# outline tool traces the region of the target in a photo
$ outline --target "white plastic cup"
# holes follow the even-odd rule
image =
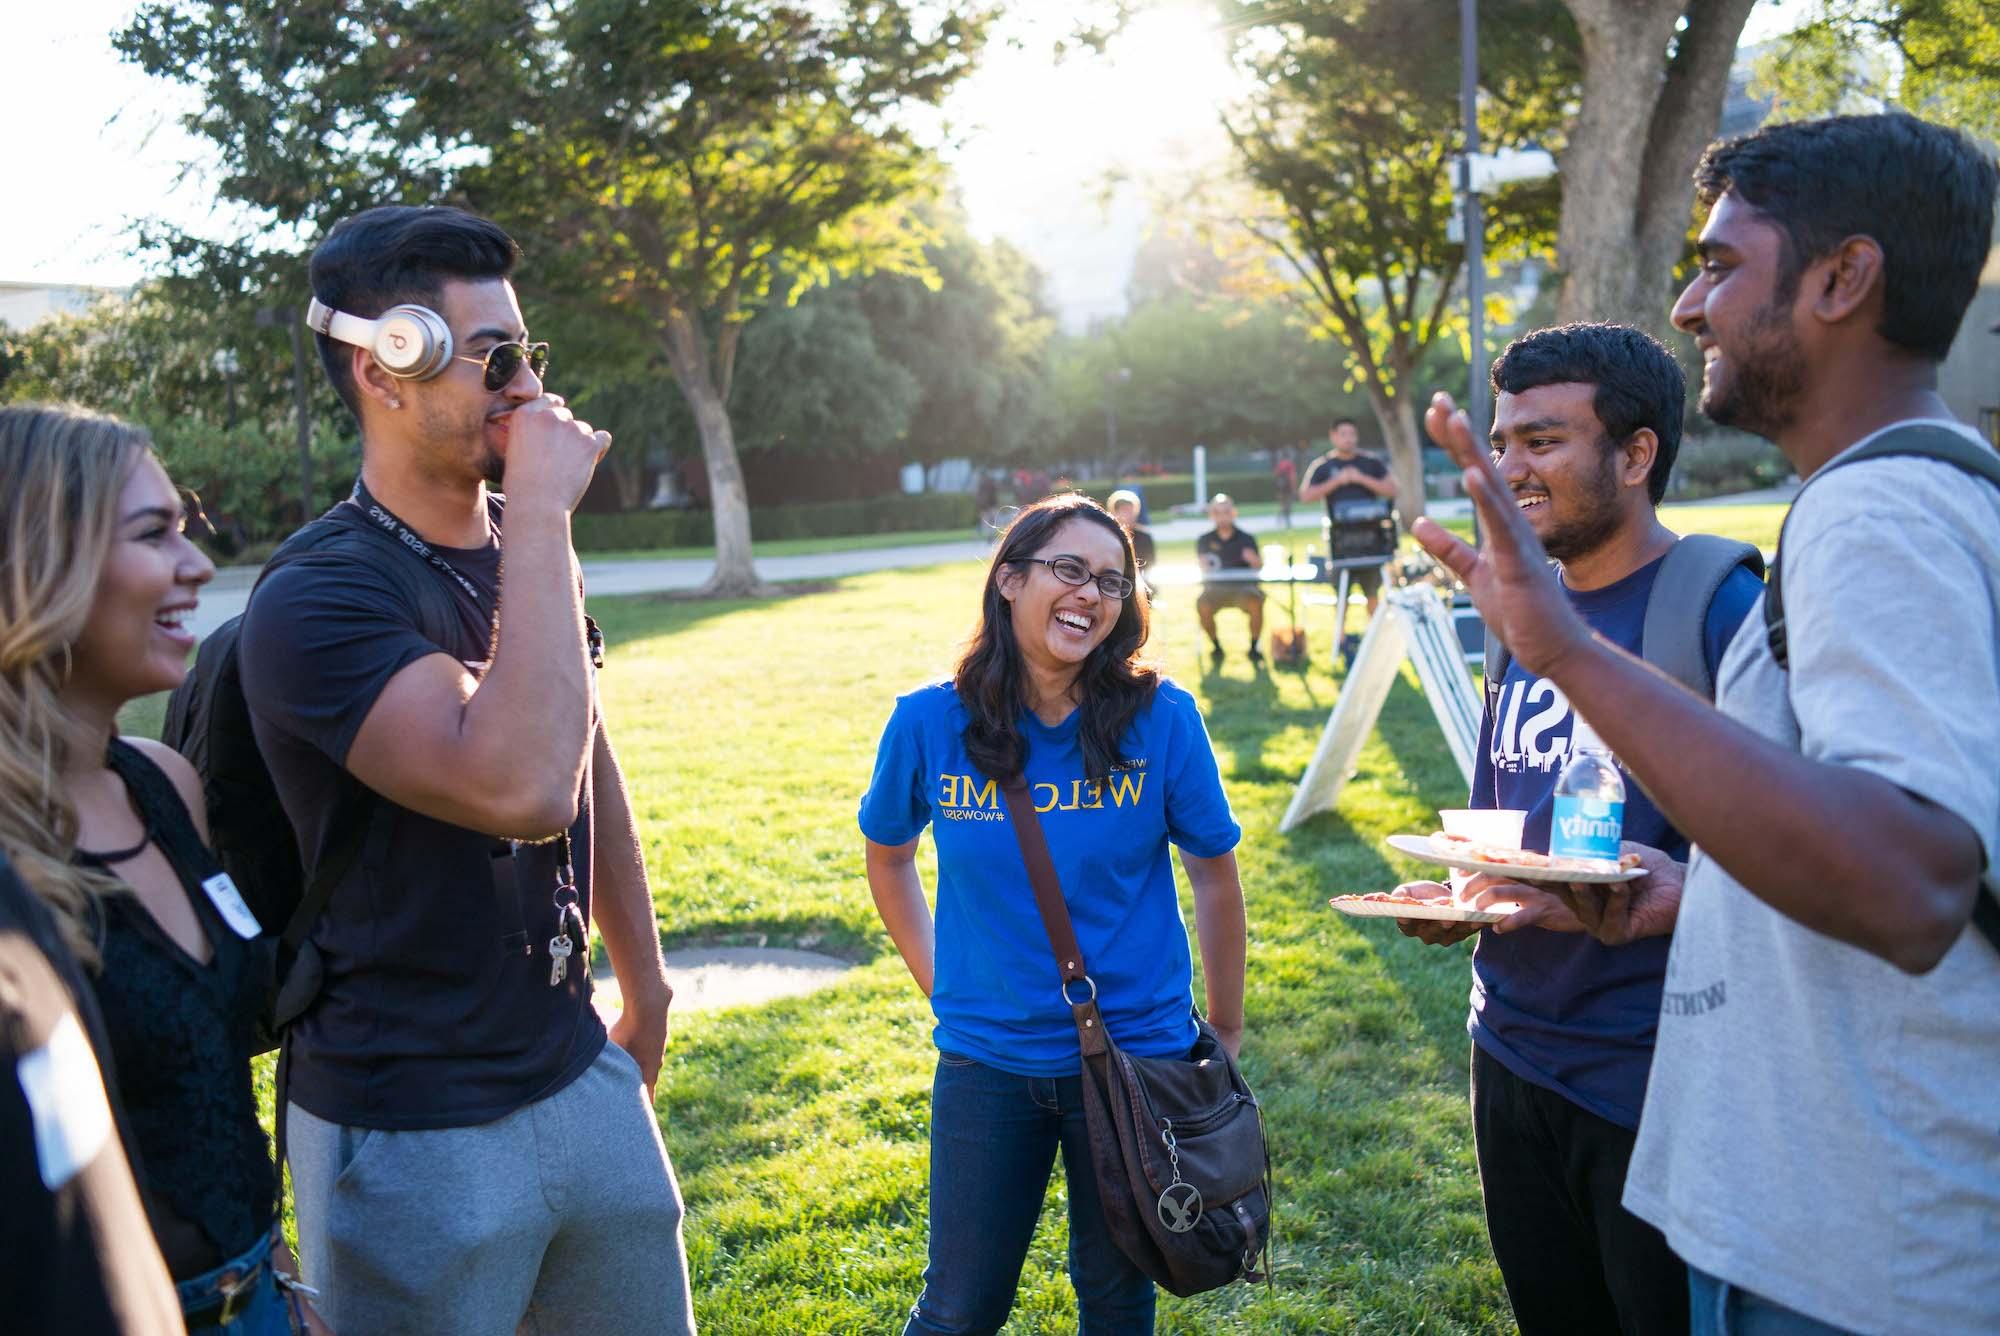
[[[1440,811],[1439,815],[1445,833],[1464,837],[1480,844],[1500,849],[1519,849],[1522,843],[1526,811],[1517,809],[1455,809]],[[1450,884],[1454,895],[1461,895],[1475,872],[1454,868],[1450,872]]]

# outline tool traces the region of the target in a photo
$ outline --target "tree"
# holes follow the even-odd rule
[[[1258,89],[1225,123],[1244,175],[1266,203],[1250,202],[1236,214],[1240,225],[1283,258],[1286,282],[1302,285],[1325,331],[1344,344],[1386,440],[1405,515],[1421,514],[1424,494],[1417,406],[1425,388],[1415,373],[1429,348],[1463,327],[1454,300],[1464,257],[1463,243],[1450,239],[1453,205],[1450,161],[1462,144],[1457,106],[1456,4],[1451,0],[1338,0],[1305,7],[1289,0],[1243,0],[1225,7],[1238,36],[1237,57]],[[1560,122],[1561,102],[1550,94],[1567,80],[1560,10],[1544,0],[1487,1],[1481,58],[1495,94],[1482,111],[1482,131],[1505,143],[1547,134]],[[1488,217],[1489,252],[1502,259],[1544,245],[1555,217],[1553,190],[1518,187],[1494,198]]]
[[[1873,105],[1895,105],[1993,139],[2000,139],[2000,9],[1988,0],[1825,0],[1809,21],[1772,45],[1759,60],[1752,89],[1773,99],[1773,114],[1788,118],[1825,114]]]
[[[880,348],[914,377],[919,392],[902,443],[907,458],[928,463],[955,456],[990,462],[1014,456],[1046,429],[1045,360],[1055,321],[1042,296],[1042,275],[1024,255],[1002,239],[982,244],[969,234],[961,210],[953,203],[925,209],[925,222],[932,238],[925,247],[926,264],[936,275],[935,285],[904,276],[880,273],[857,284]]]
[[[1612,320],[1665,333],[1674,273],[1685,251],[1693,201],[1692,171],[1719,122],[1738,41],[1755,0],[1565,0],[1580,43],[1581,77],[1575,118],[1559,160],[1564,187],[1557,248],[1563,275],[1557,310],[1558,320]]]
[[[687,402],[702,444],[715,514],[717,565],[707,593],[744,594],[759,588],[751,553],[748,506],[729,408],[740,340],[755,312],[837,274],[873,269],[922,274],[921,236],[898,203],[930,186],[934,163],[908,123],[910,109],[936,104],[974,60],[991,14],[965,4],[854,0],[816,4],[737,0],[702,6],[646,0],[590,0],[499,9],[462,0],[154,0],[121,36],[121,49],[153,73],[196,84],[208,105],[189,124],[222,152],[225,194],[269,211],[276,225],[311,232],[370,203],[455,199],[502,222],[533,247],[540,296],[635,324],[662,353]]]

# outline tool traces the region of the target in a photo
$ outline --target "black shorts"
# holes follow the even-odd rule
[[[1346,571],[1351,590],[1359,590],[1365,598],[1373,600],[1379,596],[1383,581],[1383,575],[1381,566],[1370,565],[1351,568]],[[1337,585],[1340,572],[1335,570],[1331,575]]]

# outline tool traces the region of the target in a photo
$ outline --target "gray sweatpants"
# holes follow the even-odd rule
[[[613,1336],[679,1336],[694,1333],[677,1183],[633,1058],[609,1042],[585,1073],[561,1091],[487,1125],[436,1130],[396,1131],[341,1126],[289,1104],[287,1131],[303,1277],[322,1293],[317,1306],[336,1331],[377,1336],[484,1336],[585,1331]]]

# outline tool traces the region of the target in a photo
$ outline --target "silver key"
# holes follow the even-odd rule
[[[574,943],[566,933],[552,938],[549,947],[552,963],[550,978],[550,986],[557,986],[565,979],[568,968],[568,959],[574,950]]]

